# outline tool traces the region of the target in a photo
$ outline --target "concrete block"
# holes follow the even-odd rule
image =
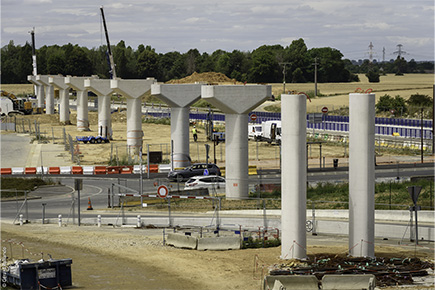
[[[374,290],[376,285],[376,281],[375,276],[371,274],[365,275],[327,275],[323,276],[322,281],[322,289],[327,290],[341,290],[339,289],[348,290],[354,290],[352,289],[358,290],[363,289],[370,290]]]
[[[69,166],[63,166],[61,167],[60,168],[60,173],[63,174],[71,174],[71,167]]]
[[[169,233],[166,242],[167,245],[171,245],[178,248],[195,249],[197,248],[197,244],[198,242],[196,237],[188,236],[181,234],[173,233]]]
[[[289,289],[302,290],[319,290],[318,283],[318,279],[313,275],[295,276],[297,275],[278,275],[274,276],[266,276],[264,280],[264,284],[263,289],[275,289],[275,285],[283,287],[278,289],[284,289],[291,290]],[[279,283],[275,283],[278,279]]]
[[[240,241],[240,237],[238,236],[236,237],[209,237],[199,238],[198,241],[197,249],[200,250],[232,250],[239,249],[241,248]]]
[[[93,175],[94,173],[94,166],[83,166],[83,174],[86,175]]]
[[[14,167],[10,170],[12,170],[12,174],[24,174],[24,168],[16,167]]]
[[[171,165],[169,164],[159,164],[159,173],[167,173],[171,171]]]
[[[48,167],[43,166],[45,167],[43,167],[39,166],[41,167],[37,167],[37,174],[43,174],[41,173],[48,174],[48,169],[49,171]]]

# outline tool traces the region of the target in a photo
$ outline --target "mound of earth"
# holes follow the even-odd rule
[[[211,72],[200,73],[194,72],[193,74],[184,78],[175,80],[171,80],[165,83],[172,84],[179,84],[200,83],[212,84],[231,83],[236,83],[238,82],[234,79],[230,79],[225,75],[221,73]]]

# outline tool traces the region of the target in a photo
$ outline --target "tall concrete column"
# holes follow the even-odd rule
[[[65,84],[75,90],[77,94],[77,131],[89,131],[88,108],[88,90],[84,86],[84,81],[89,77],[76,77],[67,76],[65,79]]]
[[[111,95],[113,91],[110,87],[110,79],[99,79],[89,78],[84,80],[84,87],[89,90],[95,93],[98,97],[98,135],[108,138],[112,138],[111,116],[110,105]]]
[[[64,77],[62,76],[51,76],[53,77],[49,77],[49,83],[52,84],[55,88],[59,89],[59,99],[60,103],[59,114],[59,121],[62,123],[66,124],[70,124],[69,99],[69,86],[66,85],[64,81]]]
[[[201,85],[195,84],[153,84],[151,87],[151,94],[154,95],[171,107],[171,139],[173,142],[173,168],[186,167],[190,165],[189,132],[189,117],[190,105],[197,101],[200,97],[201,93]]]
[[[248,114],[231,114],[227,113],[225,116],[225,126],[226,130],[225,135],[226,139],[225,148],[225,153],[226,165],[225,169],[226,181],[226,189],[227,197],[239,198],[240,197],[248,197],[249,189],[249,158],[248,137],[248,126],[249,118]]]
[[[225,113],[226,123],[226,133],[225,137],[226,155],[225,170],[226,168],[226,197],[232,199],[241,199],[249,197],[248,182],[248,128],[248,113],[271,96],[271,85],[227,85],[225,86],[201,86],[201,97]]]
[[[281,145],[282,150],[281,181],[281,229],[282,233],[281,248],[281,259],[301,259],[306,258],[306,184],[307,180],[306,163],[306,101],[307,99],[305,95],[295,95],[281,94],[281,116],[282,120]]]
[[[127,98],[127,145],[130,150],[130,152],[135,154],[138,153],[143,144],[143,136],[141,112],[141,99],[139,98],[135,99]]]
[[[374,225],[375,227],[374,212],[375,173],[375,94],[349,94],[349,251],[350,255],[360,257],[374,257]]]
[[[176,168],[186,167],[190,165],[190,159],[189,136],[189,117],[190,107],[171,107],[171,140],[173,140],[173,167]]]
[[[127,98],[127,146],[132,149],[131,153],[138,154],[139,150],[142,146],[143,131],[142,130],[142,116],[141,105],[142,103],[141,98],[151,89],[151,85],[155,82],[155,78],[149,78],[142,80],[134,80],[112,79],[110,82],[111,89]]]
[[[54,89],[53,85],[49,83],[49,75],[36,75],[36,80],[42,84],[45,88],[45,104],[46,114],[54,114]]]

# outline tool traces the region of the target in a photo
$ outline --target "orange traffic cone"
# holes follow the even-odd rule
[[[93,210],[93,207],[92,206],[90,196],[88,199],[88,205],[87,210]]]

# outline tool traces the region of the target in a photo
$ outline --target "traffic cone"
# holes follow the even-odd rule
[[[88,199],[88,205],[87,210],[93,210],[93,207],[92,206],[90,196]]]

